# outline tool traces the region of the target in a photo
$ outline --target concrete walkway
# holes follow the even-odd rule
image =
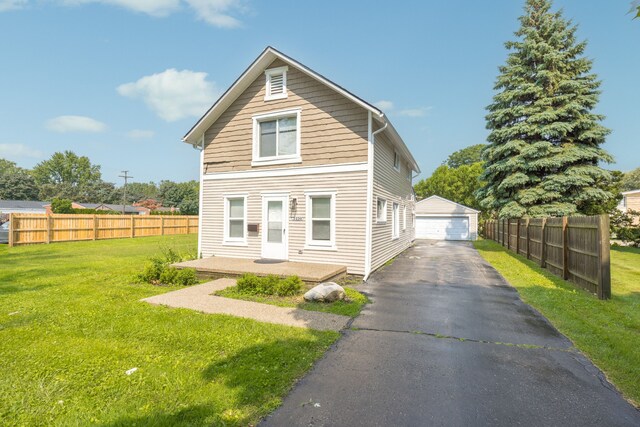
[[[416,245],[399,256],[393,264],[374,274],[363,289],[372,300],[337,342],[304,378],[300,380],[279,409],[263,421],[263,426],[366,426],[640,426],[640,413],[622,398],[601,372],[540,314],[521,300],[517,292],[489,265],[484,261],[470,243],[418,241]]]
[[[350,319],[349,317],[330,313],[317,312],[293,308],[279,307],[271,305],[216,296],[211,294],[236,284],[235,279],[219,279],[214,281],[143,299],[142,301],[157,305],[162,305],[171,307],[191,309],[206,313],[223,314],[253,319],[263,322],[321,330],[328,330],[339,331],[346,327]]]

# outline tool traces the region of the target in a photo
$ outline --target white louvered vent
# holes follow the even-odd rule
[[[287,71],[288,67],[278,67],[280,68],[269,69],[265,71],[266,79],[266,89],[265,100],[280,99],[287,97]]]
[[[282,94],[284,90],[284,75],[282,74],[273,74],[275,75],[271,75],[270,83],[270,95],[273,95]]]

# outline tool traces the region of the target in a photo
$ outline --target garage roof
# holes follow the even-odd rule
[[[479,213],[480,211],[474,209],[436,195],[433,195],[416,203],[416,214],[450,214],[463,213],[467,214],[472,213]]]

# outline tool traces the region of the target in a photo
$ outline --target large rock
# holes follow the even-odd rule
[[[304,294],[304,298],[306,301],[325,302],[333,302],[339,300],[343,300],[346,296],[344,289],[339,285],[333,282],[326,282],[318,285],[308,291]]]

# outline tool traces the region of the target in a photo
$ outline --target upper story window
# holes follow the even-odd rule
[[[265,71],[266,81],[266,88],[265,101],[279,99],[287,98],[287,73],[288,69],[287,65],[282,67],[268,69]]]
[[[406,176],[407,180],[412,181],[412,171],[411,167],[407,164],[406,167]]]
[[[253,159],[252,165],[280,164],[300,162],[300,109],[296,109],[259,115],[253,117],[254,126]]]
[[[400,168],[400,158],[399,154],[395,151],[394,152],[394,161],[393,166],[398,172]]]

